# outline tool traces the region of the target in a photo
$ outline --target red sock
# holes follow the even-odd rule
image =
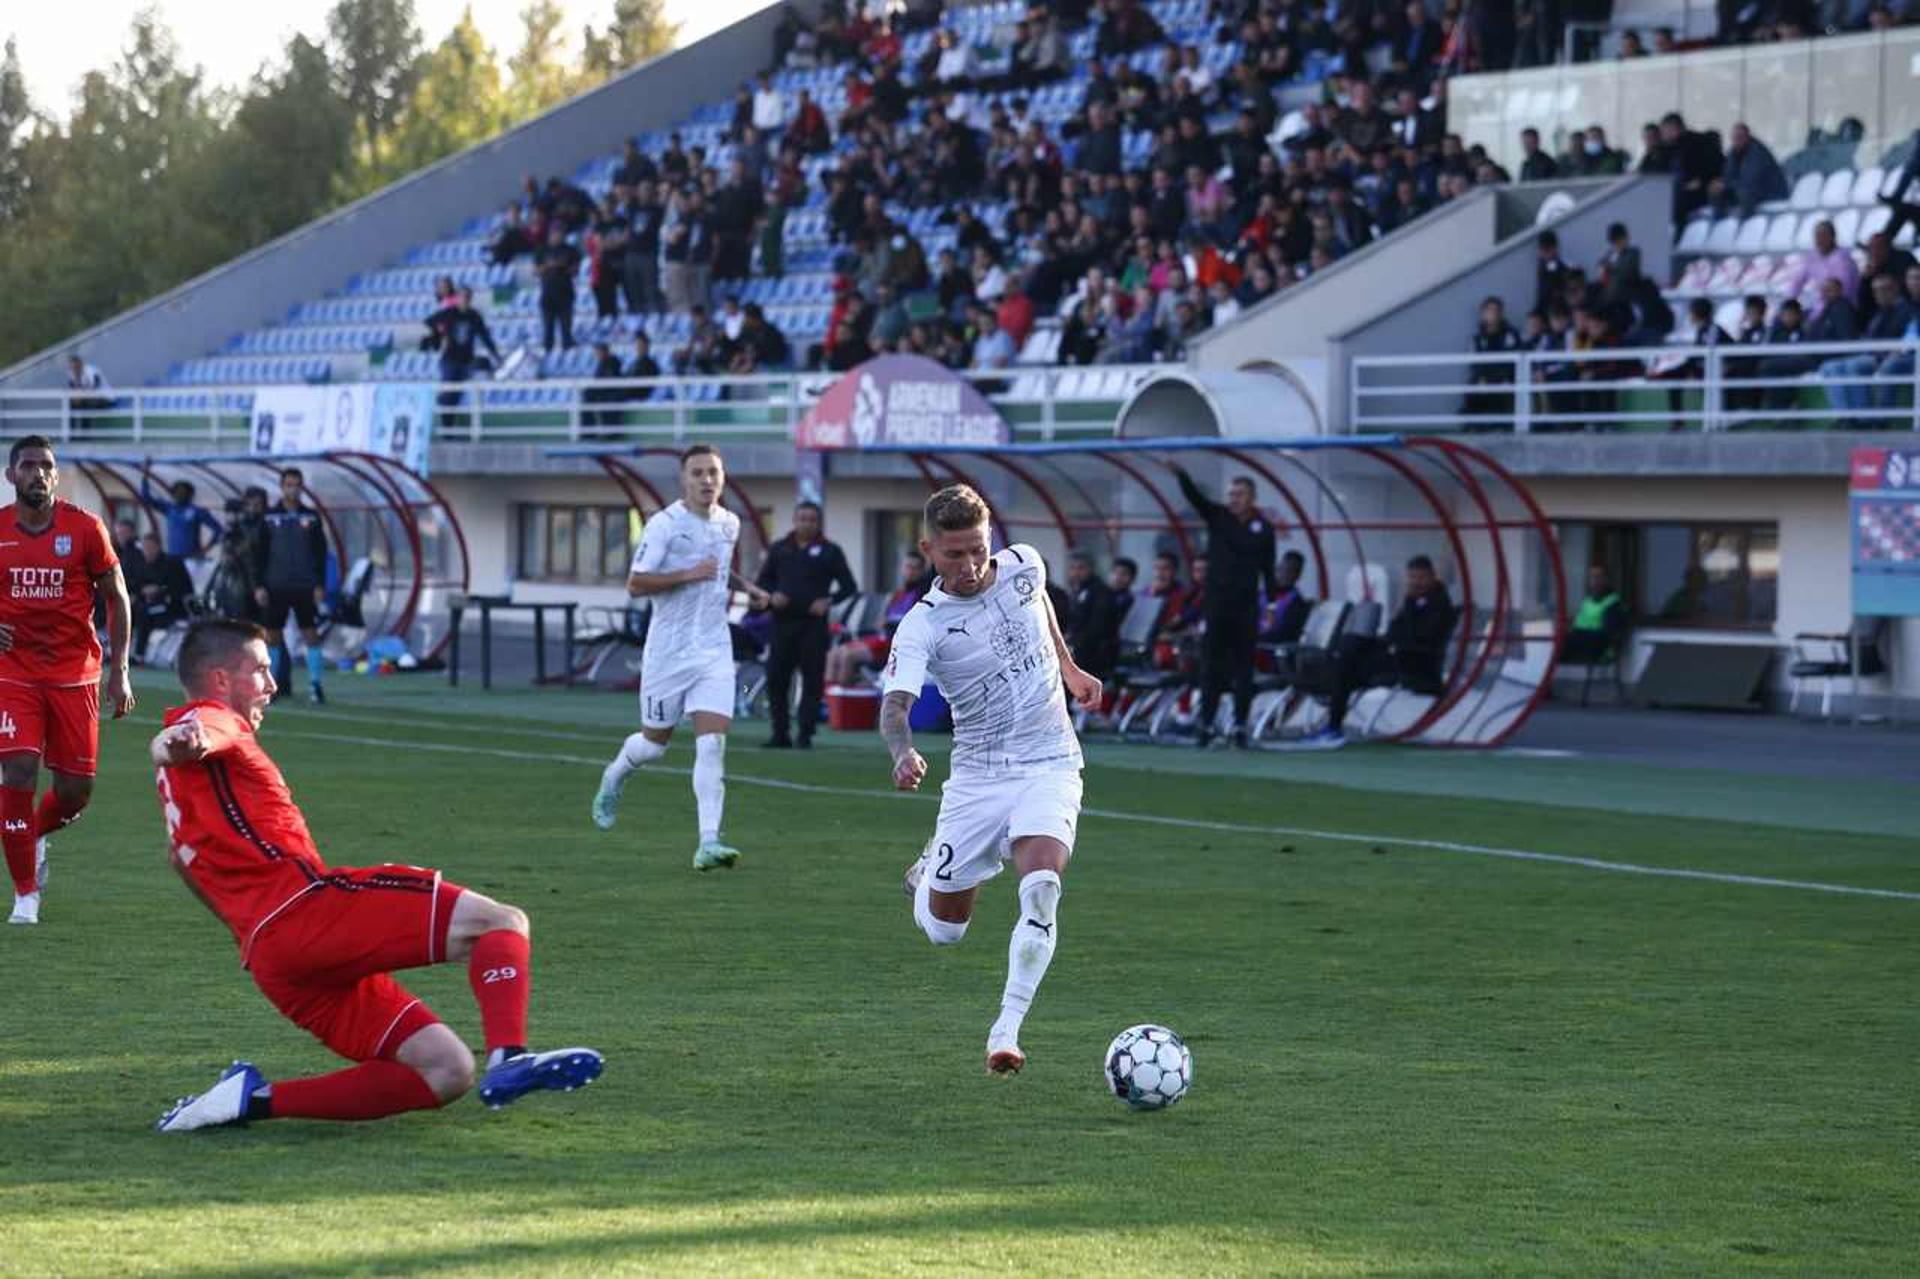
[[[530,993],[530,941],[526,934],[506,929],[498,929],[481,935],[473,944],[469,968],[470,981],[481,1013],[485,1043],[489,1052],[499,1047],[525,1047]]]
[[[42,798],[36,813],[37,836],[44,836],[59,830],[72,823],[84,809],[87,801],[70,802],[60,797],[58,790],[50,789]]]
[[[36,848],[37,839],[34,810],[34,792],[31,788],[0,787],[0,842],[16,894],[24,895],[37,891]]]
[[[440,1100],[417,1070],[395,1061],[375,1060],[326,1075],[276,1082],[271,1085],[270,1117],[352,1121],[371,1120],[409,1111],[438,1108]]]

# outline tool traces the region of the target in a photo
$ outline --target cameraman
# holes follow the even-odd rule
[[[263,615],[256,601],[255,592],[260,583],[257,570],[265,535],[266,491],[258,486],[248,486],[242,499],[230,499],[224,507],[229,521],[219,548],[219,560],[208,590],[209,603],[217,615],[238,620],[259,621]]]

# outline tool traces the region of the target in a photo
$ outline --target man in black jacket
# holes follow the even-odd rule
[[[264,613],[276,678],[289,670],[284,633],[289,614],[296,621],[305,643],[311,698],[317,705],[326,701],[322,684],[323,663],[318,625],[325,594],[327,536],[320,514],[304,504],[304,474],[299,468],[287,467],[280,474],[281,501],[264,516],[264,535],[256,545],[255,600]],[[290,689],[290,679],[276,679],[283,694]]]
[[[1378,684],[1395,684],[1417,694],[1437,697],[1444,689],[1445,652],[1459,615],[1428,556],[1416,555],[1406,563],[1403,603],[1389,625],[1384,639],[1371,636],[1344,636],[1337,651],[1327,727],[1303,744],[1324,748],[1344,745],[1343,724],[1353,691]]]
[[[795,507],[793,531],[770,548],[756,580],[758,586],[769,593],[773,624],[767,675],[767,694],[773,733],[765,745],[772,749],[809,748],[818,720],[828,640],[827,614],[831,607],[855,595],[858,589],[841,548],[823,538],[821,508],[813,502],[801,502]],[[802,676],[797,738],[790,733],[790,690],[796,667]]]
[[[1111,673],[1117,659],[1119,618],[1111,589],[1099,577],[1090,554],[1075,550],[1068,556],[1067,577],[1068,606],[1060,621],[1063,635],[1074,658],[1081,668],[1105,680]]]
[[[1207,497],[1183,468],[1173,467],[1183,494],[1207,526],[1208,581],[1205,594],[1202,693],[1197,739],[1202,747],[1210,746],[1219,699],[1228,681],[1232,680],[1235,712],[1233,743],[1240,748],[1246,746],[1246,729],[1253,693],[1254,657],[1259,618],[1260,588],[1277,595],[1274,528],[1256,507],[1254,481],[1243,475],[1232,478],[1224,506]]]
[[[556,226],[549,232],[548,243],[535,254],[534,269],[539,281],[539,299],[544,351],[552,353],[557,332],[562,351],[571,350],[574,344],[572,317],[575,298],[575,279],[581,260],[579,251],[567,242],[560,227]]]
[[[471,377],[479,346],[486,346],[496,367],[501,363],[501,353],[483,315],[474,307],[471,286],[458,289],[456,302],[433,313],[426,321],[429,333],[426,345],[440,350],[440,378],[443,383],[464,382]]]
[[[143,660],[151,634],[187,617],[192,585],[184,563],[179,557],[164,552],[159,534],[150,531],[140,539],[141,562],[138,573],[127,573],[128,585],[132,599],[132,654]]]

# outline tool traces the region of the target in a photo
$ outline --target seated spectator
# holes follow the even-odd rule
[[[747,303],[743,309],[744,319],[738,338],[731,342],[727,370],[734,375],[745,375],[787,368],[791,359],[791,345],[779,328],[766,318],[763,308],[757,303]]]
[[[1560,648],[1560,660],[1571,664],[1587,665],[1614,660],[1627,631],[1628,617],[1623,601],[1613,586],[1607,568],[1594,564],[1587,571],[1586,595],[1579,604]]]
[[[619,379],[623,370],[618,357],[613,354],[607,341],[594,342],[592,349],[595,359],[594,367],[589,376],[596,381]],[[581,401],[586,404],[619,403],[628,396],[623,388],[597,385],[585,388],[581,393]],[[618,425],[618,416],[611,411],[583,410],[582,422],[589,436],[598,434],[601,427]]]
[[[663,374],[656,359],[651,355],[650,340],[644,332],[639,332],[634,337],[634,357],[623,369],[621,376],[630,379],[657,378]],[[642,402],[652,399],[657,388],[651,386],[642,386],[627,389],[625,397],[629,401]]]
[[[1109,572],[1108,583],[1117,620],[1124,620],[1134,601],[1134,589],[1137,578],[1138,566],[1136,560],[1122,556],[1115,558]]]
[[[132,653],[143,659],[152,633],[187,618],[192,590],[190,579],[182,559],[163,551],[159,535],[150,531],[140,539],[141,560],[136,573],[129,575],[129,593],[132,598]]]
[[[496,232],[489,245],[489,261],[495,266],[506,265],[522,254],[531,253],[538,243],[524,220],[520,203],[509,203],[506,209],[506,221]]]
[[[168,497],[161,497],[152,488],[150,474],[142,473],[140,499],[161,515],[165,525],[167,553],[181,559],[199,559],[216,546],[224,534],[224,526],[207,508],[197,503],[195,486],[187,480],[178,480],[169,485]]]
[[[1761,202],[1787,199],[1790,190],[1786,177],[1770,149],[1752,136],[1746,123],[1735,123],[1730,131],[1723,171],[1709,182],[1708,193],[1716,213],[1724,216],[1733,211],[1743,218],[1752,215]]]
[[[1642,285],[1641,252],[1631,242],[1629,230],[1624,223],[1616,222],[1609,225],[1607,232],[1608,248],[1597,265],[1602,303],[1617,307],[1631,304]]]
[[[1583,177],[1618,175],[1626,170],[1625,154],[1610,147],[1603,127],[1595,123],[1583,131],[1577,130],[1571,135],[1569,152],[1561,159],[1561,169],[1570,176]]]
[[[1708,202],[1711,184],[1722,175],[1724,159],[1719,142],[1714,135],[1689,129],[1678,112],[1670,112],[1661,119],[1659,128],[1661,140],[1671,155],[1675,182],[1673,213],[1674,222],[1682,222],[1696,209]]]
[[[139,541],[134,522],[126,518],[118,518],[113,521],[111,538],[117,558],[124,564],[131,564],[140,558]]]
[[[931,585],[925,558],[918,551],[910,551],[904,556],[898,581],[886,604],[879,634],[866,636],[842,636],[843,642],[828,651],[825,669],[825,684],[843,686],[858,683],[866,670],[884,667],[890,652],[891,638],[900,623]]]
[[[973,343],[970,367],[977,369],[1005,369],[1011,364],[1016,354],[1016,349],[1010,336],[999,328],[994,311],[985,306],[979,306],[974,313],[975,338]]]
[[[1523,154],[1518,180],[1525,182],[1552,180],[1560,176],[1559,167],[1552,157],[1542,149],[1538,129],[1527,127],[1521,130],[1520,136]]]
[[[1875,307],[1872,285],[1873,278],[1882,274],[1891,274],[1897,279],[1904,280],[1910,267],[1916,262],[1914,256],[1906,250],[1897,248],[1884,230],[1870,236],[1866,251],[1866,262],[1861,268],[1861,283],[1853,296],[1857,316],[1863,324],[1871,320]]]
[[[1893,357],[1889,352],[1878,351],[1827,359],[1820,364],[1820,376],[1833,384],[1827,388],[1829,398],[1838,410],[1855,411],[1892,403],[1894,386],[1873,386],[1871,379],[1888,376],[1882,368]],[[1874,276],[1872,284],[1876,306],[1874,317],[1859,334],[1860,341],[1891,342],[1906,337],[1916,318],[1904,299],[1902,282],[1889,274]]]
[[[1749,295],[1743,299],[1740,326],[1732,338],[1736,345],[1758,348],[1767,344],[1767,299],[1761,295]],[[1764,401],[1759,389],[1741,386],[1730,386],[1725,395],[1725,403],[1730,410],[1745,411],[1759,408]],[[1759,358],[1742,358],[1725,361],[1725,376],[1729,382],[1741,382],[1758,376]]]
[[[1767,347],[1772,348],[1797,345],[1807,341],[1809,337],[1802,307],[1798,300],[1790,298],[1780,304],[1767,335]],[[1756,371],[1761,378],[1769,380],[1799,378],[1818,367],[1817,357],[1796,356],[1776,353],[1762,358],[1758,363]],[[1789,385],[1767,387],[1762,396],[1767,408],[1777,411],[1794,409],[1797,398],[1796,389]],[[1794,421],[1786,424],[1796,428],[1801,423]]]
[[[1299,640],[1314,603],[1300,588],[1299,581],[1304,569],[1304,556],[1297,550],[1291,549],[1283,553],[1275,570],[1275,589],[1270,593],[1263,590],[1257,641],[1264,644],[1292,644]]]
[[[1417,554],[1408,561],[1404,581],[1404,599],[1383,637],[1345,636],[1334,659],[1327,726],[1303,744],[1330,749],[1344,745],[1343,724],[1353,692],[1366,687],[1390,683],[1422,696],[1438,696],[1444,689],[1445,652],[1457,620],[1457,612],[1429,557]]]
[[[1710,299],[1696,297],[1688,303],[1688,323],[1685,335],[1687,345],[1697,347],[1717,347],[1731,344],[1732,339],[1714,320],[1715,307]],[[1703,357],[1691,357],[1674,366],[1649,372],[1646,377],[1650,381],[1679,381],[1699,383],[1706,377]],[[1674,415],[1671,430],[1683,431],[1689,426],[1684,416],[1686,389],[1674,387],[1667,390],[1669,408]],[[1713,410],[1711,405],[1703,405],[1703,414],[1711,418]]]
[[[1082,668],[1104,679],[1110,676],[1117,658],[1120,616],[1115,607],[1111,590],[1098,574],[1090,554],[1075,550],[1068,556],[1067,577],[1067,606],[1060,618],[1061,630],[1070,651]]]

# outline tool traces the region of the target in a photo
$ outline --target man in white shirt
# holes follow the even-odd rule
[[[908,717],[928,678],[937,685],[953,711],[953,747],[934,835],[905,877],[916,923],[935,945],[955,944],[966,934],[978,888],[1011,860],[1019,873],[1019,919],[1014,928],[1000,1013],[989,1032],[986,1067],[997,1074],[1016,1073],[1026,1064],[1018,1033],[1055,950],[1062,874],[1072,853],[1080,807],[1082,758],[1062,686],[1085,708],[1098,706],[1103,684],[1074,663],[1048,598],[1045,565],[1032,546],[1014,545],[990,554],[988,508],[978,493],[964,484],[941,489],[927,502],[920,545],[937,578],[896,629],[886,668],[880,730],[892,756],[894,785],[916,791],[928,772],[927,761],[914,749]]]
[[[751,116],[753,127],[770,141],[779,134],[785,124],[786,112],[784,96],[772,87],[769,74],[763,72],[759,75],[757,88],[753,96]]]
[[[684,715],[692,717],[696,755],[692,781],[698,815],[699,843],[692,862],[697,871],[734,865],[740,853],[720,840],[724,795],[724,750],[735,702],[735,673],[728,608],[734,586],[746,592],[752,608],[765,608],[767,594],[729,568],[740,533],[740,518],[719,505],[725,482],[724,463],[715,447],[697,443],[681,456],[682,498],[648,520],[630,569],[629,594],[654,600],[641,666],[642,729],[628,737],[606,769],[592,805],[593,821],[603,830],[612,829],[621,792],[631,773],[665,754],[675,728]]]
[[[68,357],[68,386],[71,391],[83,393],[70,397],[71,409],[86,412],[113,408],[109,384],[97,367],[83,359],[77,352]]]

